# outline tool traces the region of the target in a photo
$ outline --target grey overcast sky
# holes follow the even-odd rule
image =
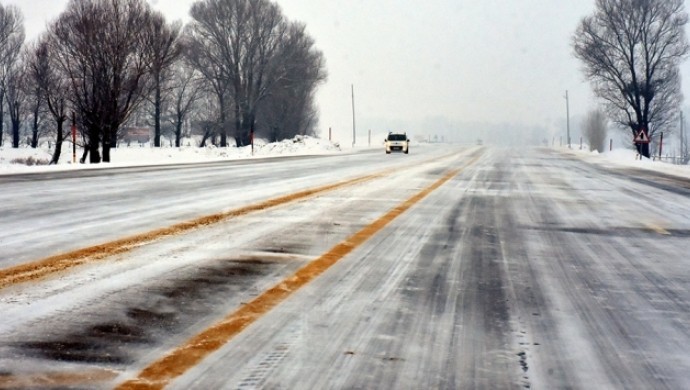
[[[594,10],[594,0],[328,0],[276,0],[288,18],[304,22],[317,47],[325,54],[329,79],[319,90],[317,100],[320,111],[321,136],[327,136],[329,127],[333,128],[334,138],[348,145],[351,141],[352,127],[351,86],[354,85],[358,145],[365,143],[368,128],[375,134],[395,130],[428,135],[440,132],[450,137],[453,131],[461,132],[485,126],[515,126],[523,130],[537,126],[543,138],[564,134],[566,113],[565,91],[569,90],[573,134],[579,118],[596,106],[588,85],[584,82],[579,62],[572,56],[571,37],[580,19]],[[65,7],[68,0],[0,0],[4,5],[17,4],[24,13],[27,37],[33,40]],[[194,0],[148,0],[171,20],[188,21],[188,9]],[[684,63],[684,94],[689,95],[688,70],[690,63]]]

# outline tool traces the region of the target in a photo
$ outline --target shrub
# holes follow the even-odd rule
[[[17,158],[11,160],[10,163],[13,164],[25,165],[30,166],[34,166],[49,165],[50,161],[51,160],[36,158],[32,156],[27,157]]]

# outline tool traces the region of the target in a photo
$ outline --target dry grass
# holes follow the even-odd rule
[[[31,156],[28,157],[16,158],[10,161],[12,165],[13,164],[23,165],[30,166],[36,166],[49,165],[50,161],[49,159],[41,159]]]

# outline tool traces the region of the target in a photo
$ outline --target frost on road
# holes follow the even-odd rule
[[[179,167],[165,177],[150,169],[116,170],[84,179],[69,175],[29,180],[1,176],[0,272],[53,255],[133,235],[339,181],[369,175],[366,180],[145,243],[96,261],[87,261],[31,282],[7,284],[0,292],[0,388],[112,388],[133,382],[183,389],[324,388],[489,388],[690,388],[690,189],[688,179],[649,172],[598,166],[547,148],[526,151],[484,148],[418,147],[410,156],[375,153],[289,159],[234,166]],[[333,254],[330,267],[300,285],[294,278],[326,254]],[[222,321],[239,321],[236,313],[252,308],[235,331],[212,332]],[[103,197],[86,199],[74,185],[100,184]],[[195,357],[184,354],[204,342],[216,346]],[[49,207],[58,197],[63,205],[79,205],[92,211],[80,214],[77,206]],[[266,299],[269,291],[280,292],[280,301]],[[426,196],[414,197],[439,182]],[[398,207],[400,212],[382,223]]]

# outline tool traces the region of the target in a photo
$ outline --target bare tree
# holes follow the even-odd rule
[[[189,25],[188,32],[190,53],[189,60],[205,77],[218,99],[221,146],[227,146],[227,123],[230,115],[234,121],[234,134],[236,146],[248,145],[250,131],[254,126],[258,104],[266,95],[272,80],[269,73],[273,58],[286,28],[283,16],[278,6],[267,0],[202,0],[193,5],[191,11],[192,21]]]
[[[652,139],[658,131],[675,122],[682,97],[680,89],[679,64],[687,55],[689,48],[685,33],[685,26],[689,18],[684,10],[684,0],[596,0],[596,9],[593,15],[583,18],[573,38],[574,54],[583,62],[586,76],[592,83],[595,94],[605,101],[607,111],[613,121],[628,129],[634,137],[639,131],[645,130]],[[640,152],[649,158],[649,150],[646,146]]]
[[[204,148],[209,140],[215,144],[214,139],[220,136],[223,130],[220,126],[220,122],[217,121],[216,114],[219,110],[217,96],[213,96],[213,94],[208,92],[209,87],[207,87],[206,92],[201,94],[197,102],[197,110],[195,110],[193,118],[193,125],[197,132],[201,137],[198,146]]]
[[[154,147],[161,147],[161,117],[164,110],[164,104],[167,99],[170,92],[169,83],[173,74],[173,66],[180,57],[182,53],[182,48],[180,43],[181,29],[181,24],[177,22],[170,25],[166,23],[165,19],[162,14],[154,11],[147,36],[146,46],[151,52],[151,57],[150,70],[152,81],[152,102],[154,110],[153,114],[154,124]]]
[[[199,75],[196,70],[184,61],[179,61],[174,68],[174,75],[172,83],[171,102],[169,109],[169,115],[174,128],[175,146],[180,148],[183,124],[195,107],[197,100],[199,100],[203,92],[201,82]]]
[[[286,38],[289,26],[279,7],[274,3],[267,0],[246,0],[245,4],[247,17],[245,28],[249,31],[248,39],[241,40],[239,48],[244,54],[240,59],[238,70],[234,75],[232,87],[234,101],[235,125],[235,138],[237,146],[249,145],[250,141],[250,132],[254,129],[258,110],[260,105],[276,86],[279,80],[285,76],[280,50]]]
[[[115,145],[119,128],[147,95],[150,89],[149,73],[151,61],[151,51],[146,48],[146,38],[153,19],[151,7],[143,0],[70,0],[67,8],[49,28],[49,32],[55,43],[55,62],[59,69],[70,81],[71,100],[86,131],[91,164],[101,162],[98,145],[102,145],[103,161],[110,162],[110,149]]]
[[[213,91],[218,109],[218,124],[221,140],[221,146],[227,146],[227,112],[229,96],[229,88],[233,73],[236,71],[241,53],[235,49],[240,38],[234,31],[233,27],[242,16],[235,11],[232,0],[207,0],[193,3],[190,13],[192,19],[185,30],[185,43],[187,60],[204,78],[209,89]],[[206,136],[203,141],[200,146],[205,145]],[[209,118],[205,118],[203,122],[208,122]],[[209,128],[208,124],[205,128]]]
[[[55,59],[51,55],[51,44],[52,44],[47,35],[40,38],[32,50],[28,64],[28,71],[30,76],[38,88],[52,117],[56,124],[55,137],[55,147],[51,161],[51,164],[57,164],[60,158],[62,145],[65,138],[65,133],[64,124],[67,119],[69,86],[66,79],[60,74],[56,72]]]
[[[27,109],[30,113],[31,127],[31,137],[30,146],[33,148],[37,148],[39,144],[41,136],[43,135],[42,129],[44,128],[43,124],[45,116],[44,97],[38,85],[36,84],[34,79],[27,73],[26,81],[27,85],[26,84]]]
[[[584,132],[584,136],[588,143],[590,151],[594,151],[603,152],[604,150],[608,124],[605,114],[600,110],[593,110],[588,113],[583,124]]]
[[[250,143],[250,133],[255,127],[258,115],[264,115],[271,110],[261,105],[272,105],[284,111],[295,109],[302,112],[309,111],[299,109],[299,105],[309,106],[303,102],[289,107],[282,106],[276,102],[265,104],[269,96],[291,98],[309,99],[311,91],[309,87],[317,84],[310,76],[314,73],[301,68],[318,69],[316,80],[323,80],[325,76],[322,65],[322,55],[313,49],[313,41],[306,36],[303,25],[289,24],[278,5],[268,0],[200,0],[192,6],[191,13],[192,19],[186,32],[189,42],[189,60],[208,81],[217,97],[220,110],[221,146],[226,146],[226,124],[229,117],[233,116],[236,146],[242,146]],[[308,86],[290,95],[288,89],[299,86]],[[269,123],[260,123],[260,127],[270,127]]]
[[[33,63],[35,58],[36,48],[35,42],[25,47],[22,53],[22,62],[25,68],[24,88],[26,97],[27,112],[30,114],[30,147],[35,148],[39,147],[40,139],[46,134],[46,128],[45,124],[47,113],[45,101],[45,95],[42,88],[34,74],[34,70]]]
[[[22,122],[26,114],[28,97],[26,92],[27,72],[23,62],[17,61],[12,68],[8,70],[5,81],[7,102],[11,121],[12,147],[18,149],[20,142],[20,134]]]
[[[19,9],[15,6],[4,6],[0,3],[0,146],[3,146],[4,136],[4,101],[7,89],[6,81],[8,74],[13,67],[20,53],[25,37],[23,22],[23,17]]]
[[[298,135],[312,135],[318,122],[318,113],[314,104],[314,94],[319,84],[326,80],[326,74],[322,53],[314,48],[314,40],[306,34],[305,26],[300,23],[291,23],[277,55],[277,77],[260,111],[263,124],[260,128],[261,133],[267,136],[269,140],[276,141]]]

